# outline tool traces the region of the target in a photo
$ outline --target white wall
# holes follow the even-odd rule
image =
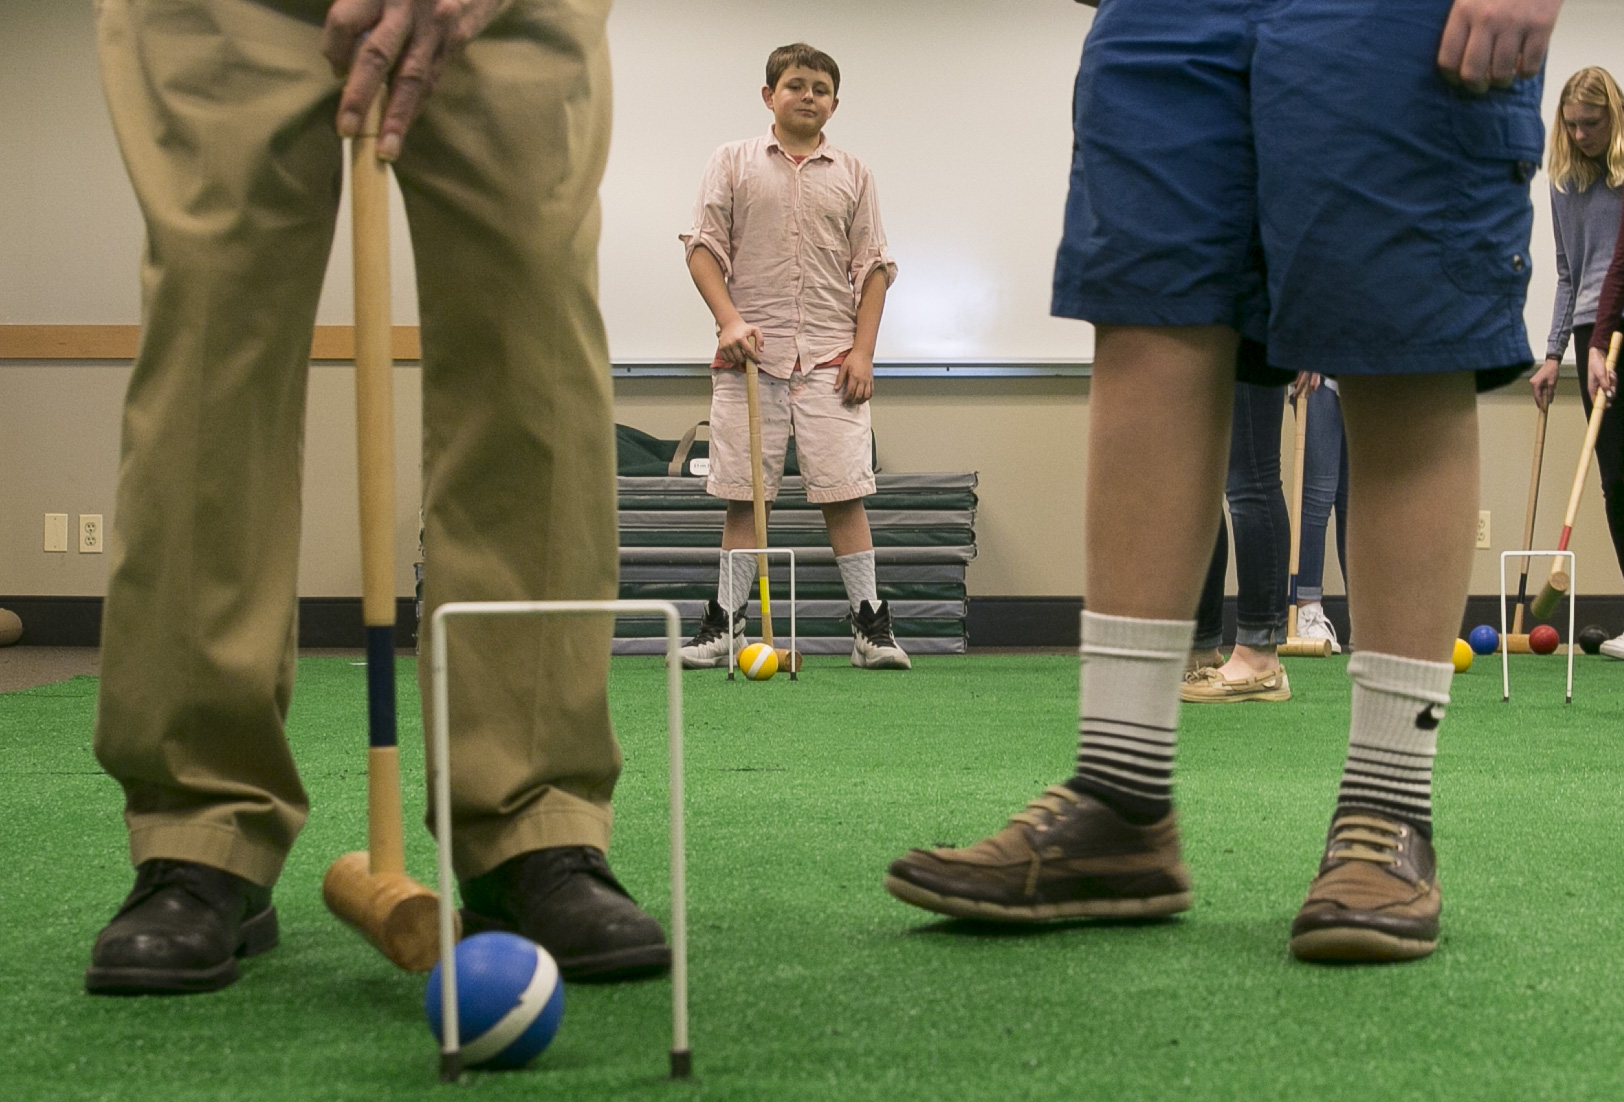
[[[801,36],[831,51],[844,67],[843,103],[830,132],[874,164],[904,277],[888,309],[883,349],[897,355],[910,331],[905,287],[961,304],[961,344],[930,356],[967,358],[979,323],[954,288],[994,287],[1014,330],[1031,321],[1031,342],[984,345],[1027,358],[1086,358],[1087,327],[1042,317],[1064,186],[1069,85],[1088,10],[1064,0],[885,0],[881,3],[830,0],[806,10],[764,0],[619,0],[611,27],[617,74],[616,145],[606,186],[605,295],[617,358],[707,356],[710,325],[683,272],[676,243],[703,160],[715,143],[766,126],[754,94],[768,48]],[[0,324],[126,324],[138,321],[139,218],[112,141],[97,81],[90,2],[0,1]],[[1080,519],[1088,385],[1085,380],[890,380],[883,380],[875,414],[883,460],[891,470],[979,470],[982,474],[981,557],[970,569],[973,594],[1080,594]],[[124,364],[0,361],[0,593],[61,595],[101,593],[106,555],[44,555],[39,542],[43,512],[111,514]],[[324,364],[313,372],[301,589],[308,596],[358,593],[348,368]],[[1484,400],[1484,505],[1493,510],[1495,552],[1520,543],[1533,417],[1521,384]],[[1624,73],[1624,10],[1613,0],[1568,0],[1552,49],[1548,101],[1571,70],[1594,62]],[[616,386],[620,420],[670,436],[705,414],[704,380],[626,380]],[[1553,420],[1545,467],[1541,526],[1554,532],[1583,433],[1575,394],[1568,383]],[[1593,475],[1577,536],[1587,592],[1624,592],[1604,531]],[[1544,178],[1536,180],[1535,279],[1527,313],[1536,351],[1543,346],[1554,282]],[[415,551],[416,434],[402,431],[399,545],[403,562]],[[320,320],[339,324],[349,320],[348,260],[337,250]],[[396,321],[414,322],[410,256],[396,249]],[[416,416],[416,369],[404,366],[396,374],[402,423]],[[1473,592],[1496,590],[1493,554],[1479,551]],[[997,177],[965,175],[965,145],[994,170]]]
[[[1048,317],[1049,274],[1059,232],[1070,146],[1069,89],[1091,9],[1063,0],[825,0],[817,6],[719,0],[618,0],[610,20],[616,75],[615,143],[604,185],[603,301],[616,362],[703,360],[712,329],[687,280],[674,235],[686,224],[705,157],[722,141],[759,133],[769,121],[757,95],[766,52],[799,37],[828,50],[843,66],[842,102],[828,133],[873,166],[902,277],[890,297],[880,348],[881,360],[1071,362],[1091,358],[1089,327]],[[90,2],[0,1],[0,324],[135,323],[140,220],[114,146],[97,78]],[[1568,0],[1551,47],[1546,119],[1565,75],[1589,63],[1624,70],[1624,8],[1612,0]],[[1526,316],[1537,353],[1548,329],[1555,282],[1544,178],[1535,179],[1535,267]],[[319,317],[324,324],[343,324],[351,317],[346,226],[342,226]],[[416,307],[404,219],[396,204],[396,321],[414,323]]]

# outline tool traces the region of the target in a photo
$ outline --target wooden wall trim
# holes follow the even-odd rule
[[[138,348],[140,327],[132,325],[0,325],[0,360],[134,360]],[[311,354],[313,360],[351,361],[354,357],[354,336],[352,326],[315,326]],[[408,361],[421,359],[419,329],[415,326],[394,326],[392,339],[394,359]]]

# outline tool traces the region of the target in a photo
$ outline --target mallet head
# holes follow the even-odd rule
[[[329,910],[342,921],[351,926],[396,966],[407,971],[428,972],[439,959],[437,894],[402,873],[371,873],[369,854],[359,850],[340,857],[329,869],[323,881],[323,898]]]

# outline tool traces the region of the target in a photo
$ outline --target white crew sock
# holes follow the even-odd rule
[[[1131,822],[1143,825],[1160,820],[1171,811],[1172,774],[1181,683],[1195,628],[1194,621],[1151,620],[1101,615],[1084,611],[1082,621],[1079,744],[1076,773],[1067,786],[1101,800]]]
[[[1338,796],[1338,809],[1364,808],[1411,823],[1426,836],[1431,837],[1431,778],[1439,725],[1445,714],[1453,671],[1452,663],[1425,661],[1362,651],[1350,658],[1348,672],[1353,681],[1351,729],[1348,754]]]

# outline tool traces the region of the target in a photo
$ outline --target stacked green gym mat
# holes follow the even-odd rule
[[[875,546],[879,597],[891,602],[895,632],[903,648],[914,655],[963,653],[966,646],[965,566],[975,555],[976,474],[880,474],[876,493],[865,500]],[[715,597],[725,503],[706,494],[701,473],[709,451],[692,433],[679,442],[662,441],[625,426],[618,426],[621,597],[670,599],[681,610],[686,628],[696,627],[706,600]],[[819,509],[807,502],[791,443],[785,476],[773,510],[768,546],[796,549],[797,649],[808,654],[846,653],[851,646],[848,606]],[[653,621],[622,619],[617,626],[616,654],[658,654],[663,648],[662,627]],[[787,642],[789,635],[789,569],[786,557],[770,559],[775,636]],[[759,601],[749,601],[750,637],[759,633]]]

